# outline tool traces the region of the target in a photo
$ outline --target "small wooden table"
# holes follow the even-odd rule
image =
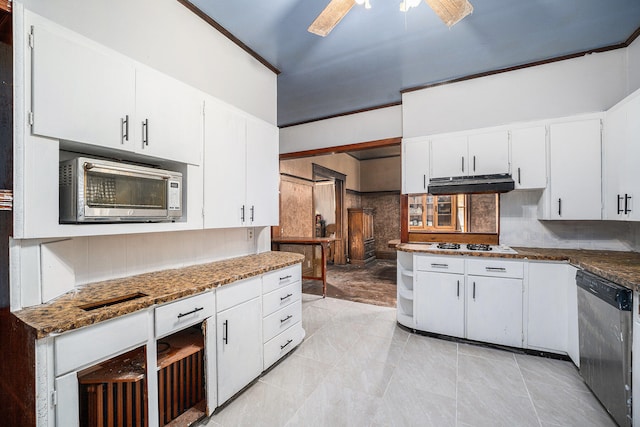
[[[280,251],[280,244],[301,245],[317,245],[321,247],[321,276],[302,276],[303,279],[317,280],[321,280],[323,284],[323,289],[322,293],[324,299],[326,296],[326,288],[327,284],[326,280],[327,252],[329,250],[330,244],[336,240],[335,237],[272,237],[272,250]]]

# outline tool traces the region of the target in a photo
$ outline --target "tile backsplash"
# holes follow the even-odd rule
[[[501,195],[500,212],[500,242],[510,246],[557,248],[588,249],[632,251],[640,251],[640,223],[616,221],[541,221],[537,219],[538,202],[542,194],[542,191],[513,191]]]

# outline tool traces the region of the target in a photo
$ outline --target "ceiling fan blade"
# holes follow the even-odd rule
[[[473,7],[468,0],[425,0],[426,2],[449,28],[454,25],[468,15],[473,12]]]
[[[330,33],[332,29],[336,26],[355,4],[355,0],[331,0],[329,4],[325,8],[311,25],[309,26],[308,31],[314,34],[324,37]]]

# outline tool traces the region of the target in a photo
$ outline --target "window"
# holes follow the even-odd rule
[[[409,232],[414,233],[497,233],[498,227],[498,214],[499,198],[497,194],[473,194],[445,195],[415,194],[408,196],[408,218]]]

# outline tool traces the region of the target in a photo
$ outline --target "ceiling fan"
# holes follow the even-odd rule
[[[365,4],[365,7],[370,8],[369,0],[331,0],[329,3],[312,24],[309,26],[308,31],[312,33],[323,37],[329,34],[331,31],[342,19],[356,3],[361,4]],[[468,0],[424,0],[434,11],[447,26],[451,27],[473,11],[473,7]],[[401,11],[405,11],[420,4],[420,0],[402,0],[400,6]]]

